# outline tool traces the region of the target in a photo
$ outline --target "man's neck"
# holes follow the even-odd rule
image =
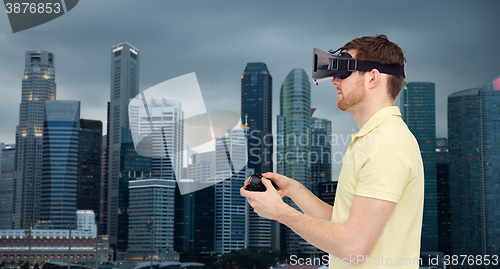
[[[373,103],[369,106],[363,107],[365,108],[358,109],[352,112],[355,121],[360,129],[361,129],[368,120],[375,114],[382,109],[387,107],[394,106],[394,101],[391,102],[387,101],[389,102],[379,103],[380,104]]]

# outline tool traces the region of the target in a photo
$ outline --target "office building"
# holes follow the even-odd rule
[[[242,121],[249,128],[248,147],[248,168],[253,169],[255,173],[273,172],[273,162],[272,158],[273,154],[272,123],[272,78],[266,64],[262,62],[252,62],[247,64],[244,72],[241,77],[241,113]],[[279,224],[275,221],[268,220],[260,217],[250,209],[249,216],[249,226],[252,230],[249,234],[249,247],[259,249],[279,249]]]
[[[52,53],[45,51],[27,51],[25,57],[25,67],[24,76],[22,82],[22,97],[20,107],[19,120],[19,124],[16,129],[16,145],[15,170],[16,170],[13,214],[14,228],[19,229],[25,229],[30,227],[40,219],[40,194],[42,170],[42,143],[45,101],[52,101],[56,99],[55,66],[55,57]]]
[[[310,189],[311,185],[311,169],[309,161],[310,152],[311,108],[311,92],[309,78],[304,70],[296,68],[290,71],[282,84],[280,92],[280,114],[277,119],[277,157],[276,157],[278,173],[294,179],[303,184],[306,188]],[[280,239],[281,249],[286,250],[292,253],[297,252],[303,247],[308,248],[307,243],[299,236],[289,229],[282,226]],[[296,208],[298,207],[289,199],[284,200]]]
[[[151,246],[153,246],[153,255],[155,260],[163,261],[170,260],[178,260],[178,256],[174,251],[174,216],[175,180],[155,179],[142,179],[140,180],[133,180],[129,182],[130,197],[129,208],[128,250],[125,256],[126,260],[144,261],[149,260],[151,252]],[[147,222],[151,222],[152,232],[148,231]]]
[[[97,120],[80,119],[78,151],[78,163],[77,186],[77,210],[92,210],[95,214],[98,220],[100,216],[101,184],[101,170],[102,130],[102,122]]]
[[[450,202],[449,172],[448,149],[448,138],[436,138],[436,151],[437,191],[438,215],[439,246],[439,251],[444,253],[446,255],[452,255],[450,241]]]
[[[495,255],[500,252],[500,212],[498,208],[500,201],[500,186],[499,182],[500,168],[500,145],[495,141],[500,141],[500,87],[500,76],[479,88],[471,89],[457,92],[448,96],[448,144],[451,219],[451,241],[452,253],[473,253],[477,255]]]
[[[241,112],[242,122],[247,124],[249,128],[249,138],[248,142],[249,148],[249,157],[248,167],[253,169],[257,173],[262,173],[274,170],[271,155],[273,152],[272,139],[272,78],[266,64],[261,62],[248,63],[241,78]]]
[[[176,170],[179,174],[179,178],[181,178],[183,155],[183,114],[181,102],[177,100],[157,99],[152,98],[147,100],[139,102],[137,106],[130,104],[130,127],[133,134],[138,134],[142,136],[149,136],[151,140],[152,150],[152,155],[151,177],[172,180],[176,180]],[[141,109],[146,102],[146,109]]]
[[[108,146],[109,142],[109,121],[110,113],[109,115],[110,101],[107,104],[107,111],[106,134],[102,138],[101,173],[101,191],[100,193],[101,197],[100,210],[99,219],[98,217],[99,223],[98,227],[99,231],[99,234],[107,234],[107,230],[108,202],[108,190],[109,152]]]
[[[121,259],[127,251],[129,234],[128,230],[129,216],[128,212],[129,206],[129,183],[136,180],[148,178],[151,178],[151,157],[144,157],[151,154],[151,148],[148,146],[135,148],[130,130],[123,130],[121,139],[120,158],[120,172],[118,198],[118,205],[119,209],[117,218],[118,224],[116,247],[117,253]],[[108,195],[112,189],[109,186],[109,179],[108,181]],[[108,213],[108,222],[110,221],[110,217]],[[112,162],[112,156],[110,156],[110,162]],[[110,202],[108,199],[108,206]],[[116,245],[112,245],[113,248]]]
[[[210,179],[215,177],[215,152],[210,152],[198,153],[190,155],[190,162],[187,167],[187,174],[186,178],[196,180],[198,181]]]
[[[421,241],[421,252],[432,252],[438,250],[438,219],[437,196],[436,171],[436,141],[435,110],[435,84],[432,82],[406,82],[401,93],[401,108],[402,118],[417,140],[420,148],[424,167],[425,187],[423,218]]]
[[[42,174],[40,204],[40,220],[50,222],[53,229],[59,229],[72,228],[76,226],[77,175],[78,159],[78,146],[80,114],[80,101],[45,101],[43,132],[42,157]]]
[[[111,47],[111,84],[110,95],[108,145],[109,163],[108,167],[107,190],[108,197],[107,201],[106,232],[109,236],[110,245],[115,251],[120,250],[122,253],[126,251],[128,232],[117,227],[126,227],[128,220],[128,197],[128,181],[135,178],[140,177],[147,171],[147,160],[141,159],[135,150],[130,132],[128,109],[129,100],[138,95],[139,89],[140,53],[138,49],[126,42],[122,42]],[[135,159],[136,157],[140,158],[136,163]],[[118,237],[122,241],[118,244]]]
[[[339,181],[331,181],[329,182],[322,182],[317,185],[319,185],[318,192],[318,198],[319,198],[326,203],[332,206],[334,205],[335,198],[338,182]]]
[[[310,132],[311,136],[311,143],[310,141],[311,149],[310,161],[311,169],[311,191],[317,196],[319,196],[320,190],[320,184],[324,182],[331,182],[332,178],[332,150],[331,146],[332,124],[330,120],[312,117],[311,120],[311,128]]]
[[[215,180],[220,183],[215,184],[215,253],[220,254],[228,253],[232,250],[248,248],[248,204],[245,197],[240,195],[240,189],[246,179],[250,173],[246,166],[248,160],[247,156],[246,133],[244,129],[235,129],[228,131],[227,135],[216,139],[215,166]],[[239,171],[235,171],[233,167],[244,167]]]
[[[174,239],[175,250],[180,253],[180,262],[189,261],[205,263],[213,262],[215,251],[214,247],[215,245],[214,238],[215,230],[214,226],[215,222],[215,186],[210,186],[203,189],[181,195],[178,187],[176,188],[175,209],[175,241]],[[192,184],[194,181],[199,182],[211,180],[215,179],[215,152],[194,153],[190,156],[184,179],[180,179],[176,184]]]
[[[12,217],[14,185],[14,171],[15,149],[15,144],[8,144],[0,143],[0,186],[3,186],[0,190],[0,230],[9,229],[13,228],[13,221]]]

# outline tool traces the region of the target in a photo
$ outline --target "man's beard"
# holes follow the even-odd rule
[[[342,95],[342,99],[337,102],[337,106],[340,110],[345,111],[351,107],[352,107],[360,103],[364,98],[364,92],[363,90],[364,86],[364,82],[363,77],[360,77],[358,81],[356,89],[352,89],[354,90],[349,93],[349,95],[345,95],[344,92],[340,89]]]

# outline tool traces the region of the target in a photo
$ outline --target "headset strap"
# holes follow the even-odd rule
[[[405,77],[405,66],[403,65],[384,64],[379,62],[372,61],[358,60],[354,58],[330,58],[334,61],[330,61],[330,65],[328,67],[329,70],[343,70],[352,71],[370,71],[373,69],[377,69],[381,73]]]

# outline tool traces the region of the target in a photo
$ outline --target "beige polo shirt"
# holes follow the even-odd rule
[[[338,259],[331,254],[329,262],[331,268],[419,268],[420,263],[419,259],[424,195],[424,177],[423,164],[419,147],[415,138],[401,118],[401,114],[397,106],[382,108],[368,120],[357,133],[351,135],[352,139],[344,156],[333,209],[332,222],[343,223],[347,221],[353,200],[355,195],[374,198],[393,202],[397,204],[375,245],[370,255],[363,257],[351,257],[361,260],[360,265],[354,266],[350,261]]]

